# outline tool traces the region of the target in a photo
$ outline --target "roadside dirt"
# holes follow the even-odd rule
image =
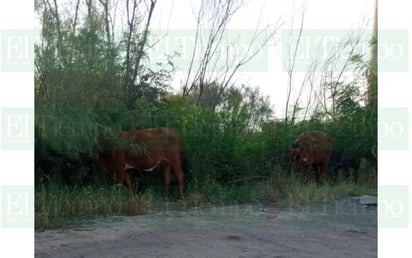
[[[344,198],[332,202],[315,204],[304,208],[284,209],[261,205],[238,205],[218,207],[214,206],[188,209],[183,209],[181,203],[166,203],[162,207],[142,216],[98,218],[84,222],[84,226],[70,229],[35,231],[35,257],[42,257],[182,257],[373,257],[377,257],[377,207],[361,205],[353,198]]]

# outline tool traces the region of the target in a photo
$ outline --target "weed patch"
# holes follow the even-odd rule
[[[317,185],[314,181],[304,184],[301,175],[289,175],[280,169],[272,173],[271,177],[264,178],[259,181],[252,181],[242,180],[240,184],[229,184],[225,185],[211,179],[203,181],[193,180],[185,189],[186,198],[183,207],[201,207],[205,205],[233,205],[251,203],[258,203],[268,205],[274,205],[281,208],[297,208],[304,207],[314,202],[327,202],[341,197],[367,195],[377,195],[377,186],[369,181],[355,181],[351,178],[328,182],[323,185]],[[81,219],[91,218],[97,216],[133,216],[143,214],[162,206],[163,200],[159,192],[159,186],[148,186],[142,194],[130,197],[125,187],[121,188],[102,186],[77,186],[71,187],[52,184],[46,186],[42,185],[36,188],[35,195],[35,228],[73,227]]]

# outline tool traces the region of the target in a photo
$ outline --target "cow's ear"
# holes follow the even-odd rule
[[[299,143],[300,142],[296,141],[290,145],[290,149],[294,149],[299,148]]]

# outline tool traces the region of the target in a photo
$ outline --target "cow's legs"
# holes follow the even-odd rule
[[[174,159],[170,160],[170,164],[172,167],[172,171],[176,179],[178,187],[178,197],[181,201],[182,200],[184,199],[183,188],[184,174],[182,170],[180,152],[179,155],[170,155],[174,157]]]
[[[124,179],[122,171],[124,170],[120,169],[116,169],[114,175],[115,173],[116,179],[116,183],[118,186],[122,186],[123,184]]]
[[[322,165],[314,165],[314,167],[316,175],[316,180],[319,185],[323,184],[323,178],[321,174],[322,172]]]
[[[328,161],[324,161],[320,166],[320,178],[322,183],[323,183],[326,177],[328,169],[328,163],[329,163]]]
[[[312,167],[310,164],[306,164],[305,169],[304,183],[305,185],[308,181],[308,177],[309,178]]]
[[[288,175],[292,175],[292,171],[293,173],[294,174],[298,174],[296,173],[303,174],[301,173],[305,174],[305,165],[302,164],[301,161],[297,160],[292,162],[290,162],[289,167]]]
[[[133,193],[132,188],[131,179],[127,171],[125,170],[123,170],[123,175],[126,182],[127,188],[128,186],[129,195],[132,195]]]
[[[171,167],[169,163],[166,162],[162,164],[163,176],[163,185],[164,183],[163,190],[163,194],[162,192],[163,198],[167,199],[168,197],[169,188],[171,180]]]
[[[173,168],[173,172],[176,178],[176,179],[178,186],[178,198],[182,200],[184,199],[183,190],[183,170],[182,172],[181,168],[174,166]]]

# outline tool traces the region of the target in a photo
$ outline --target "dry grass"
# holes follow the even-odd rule
[[[313,181],[303,185],[301,176],[287,176],[285,171],[279,170],[273,171],[272,176],[266,179],[234,185],[223,185],[211,180],[204,182],[193,181],[185,189],[186,199],[183,207],[200,207],[205,204],[220,205],[225,205],[245,203],[264,203],[286,208],[304,207],[312,202],[326,202],[341,197],[369,194],[377,195],[376,172],[371,167],[363,166],[364,171],[358,171],[360,176],[358,180],[340,178],[336,181],[319,186]],[[158,189],[148,188],[142,195],[129,197],[125,187],[121,188],[105,186],[98,186],[92,187],[88,186],[72,187],[53,185],[36,187],[35,206],[35,228],[71,227],[73,221],[80,221],[75,218],[88,218],[98,216],[114,216],[118,215],[133,216],[146,213],[155,207],[159,207],[163,202]]]

